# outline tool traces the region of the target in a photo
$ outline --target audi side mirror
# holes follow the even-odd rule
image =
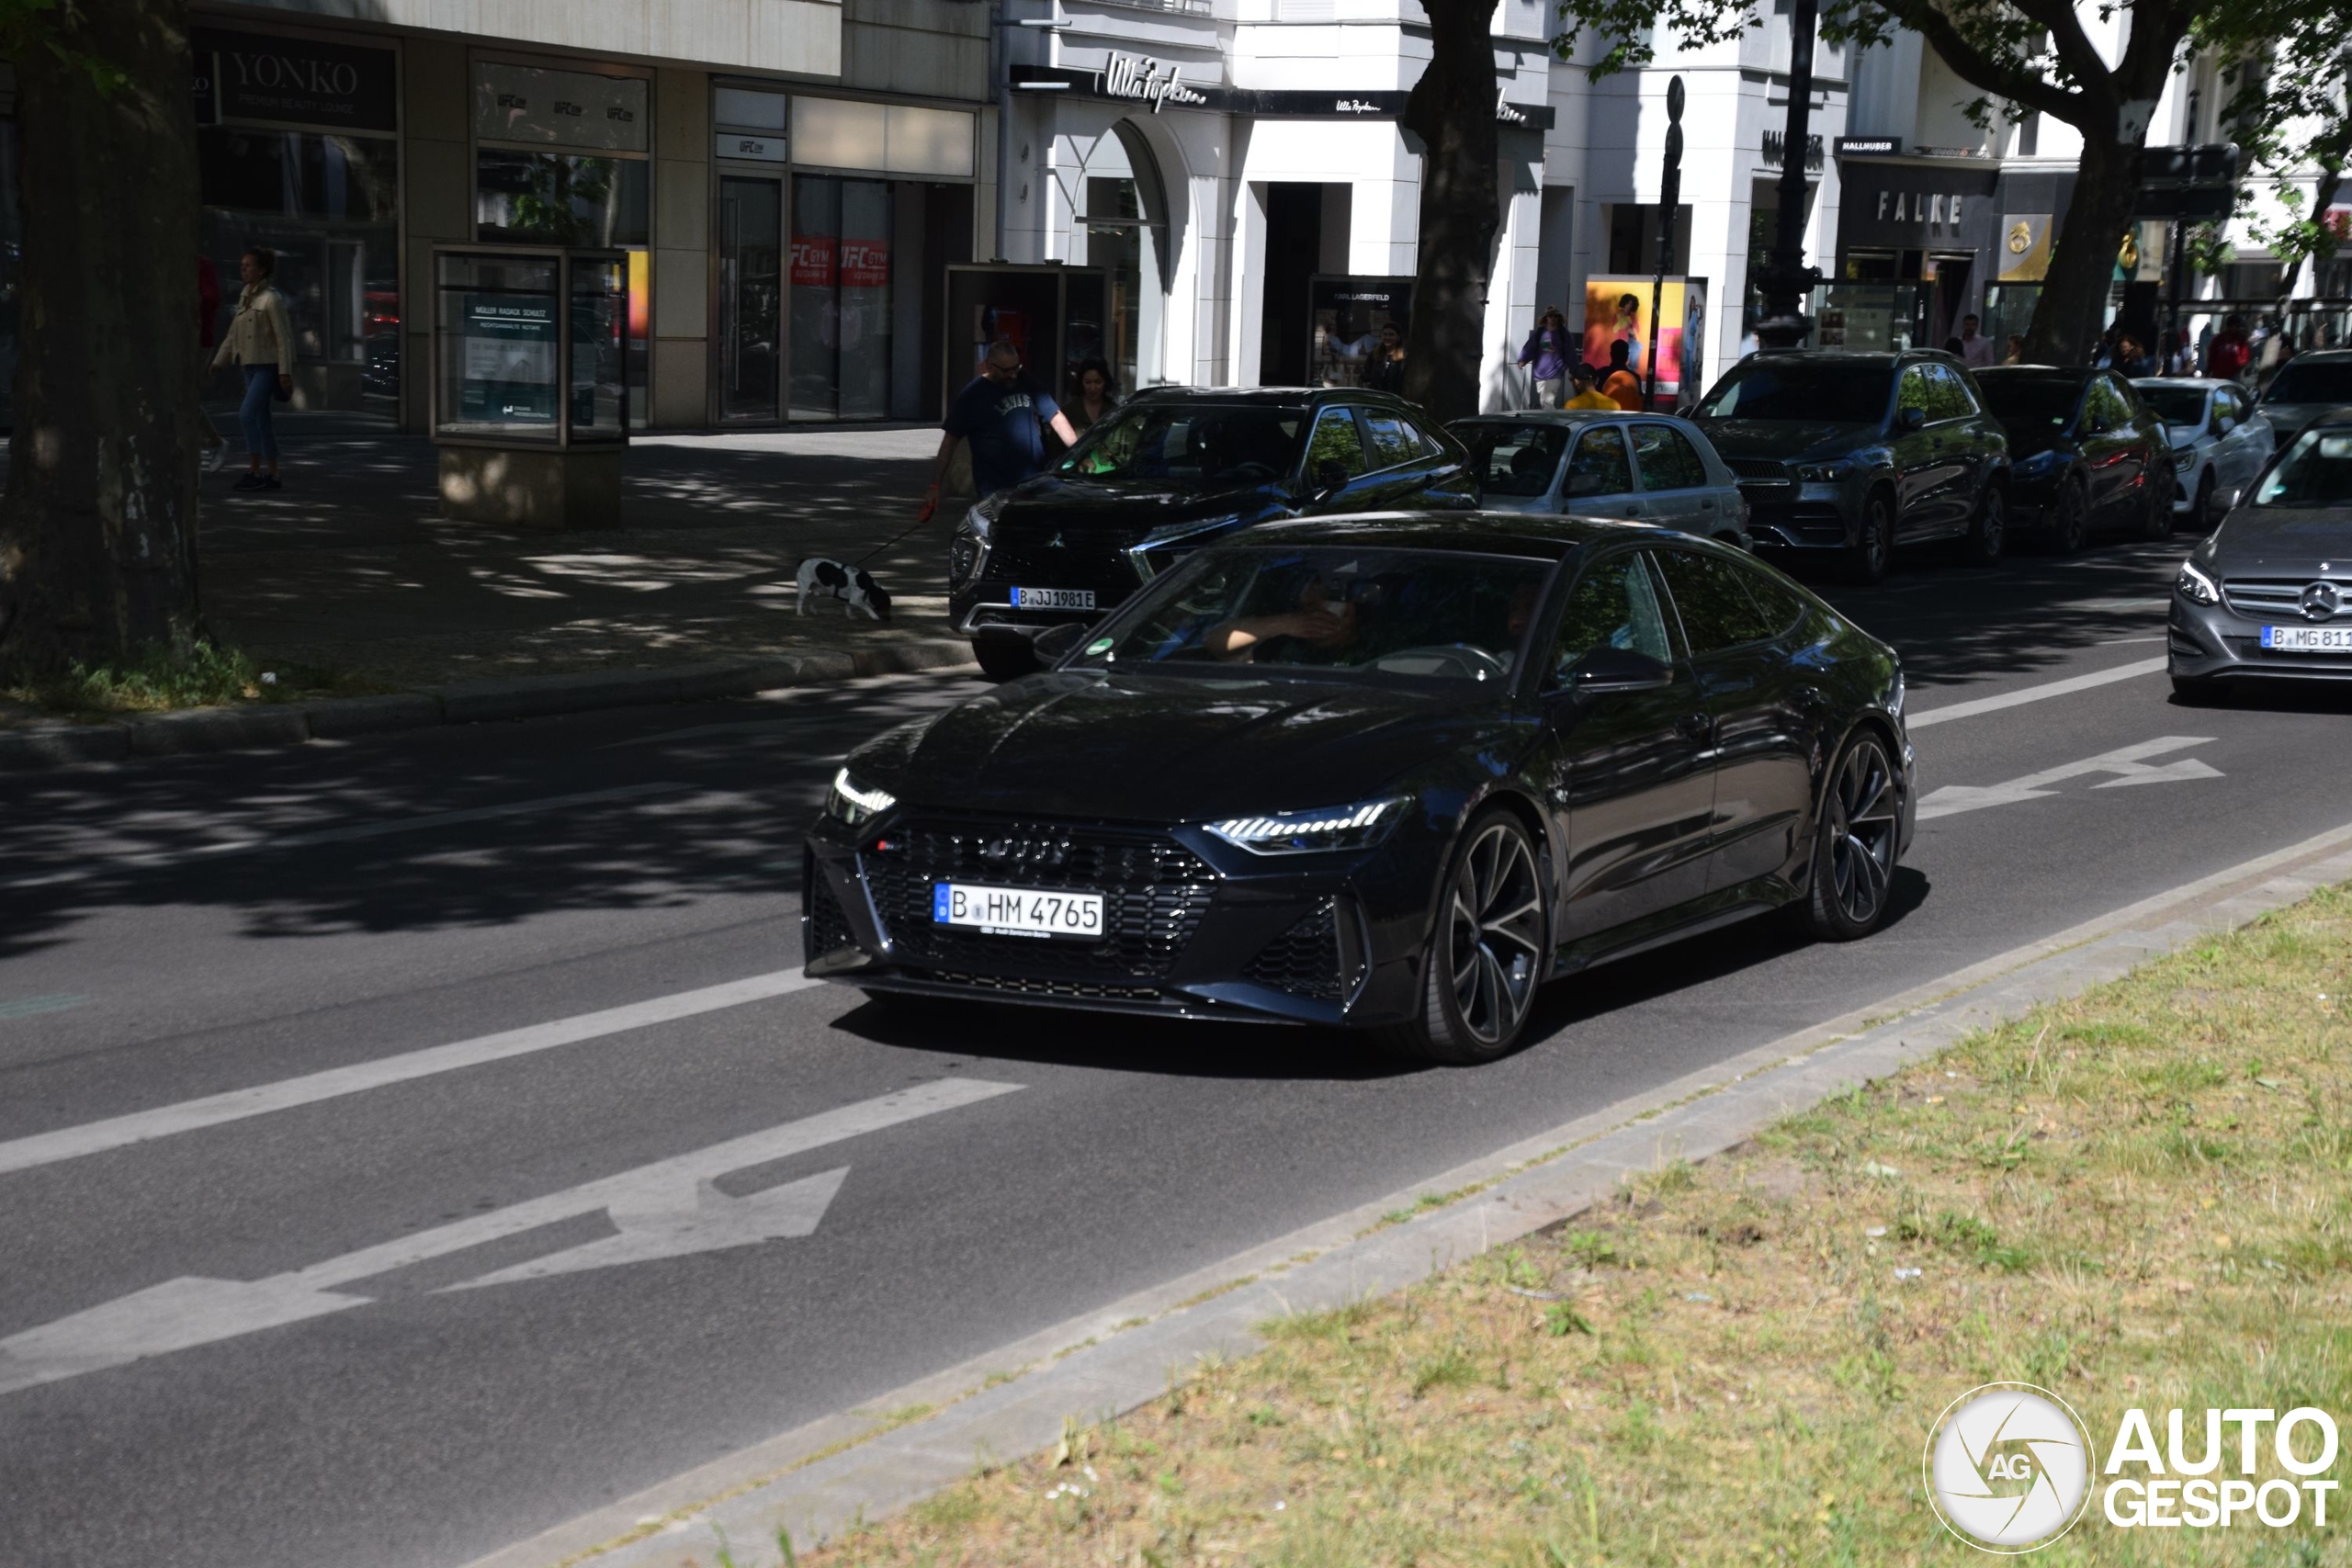
[[[1673,671],[1669,664],[1636,650],[1600,646],[1589,651],[1570,670],[1567,689],[1579,695],[1591,696],[1665,689],[1673,683]]]
[[[1033,651],[1041,664],[1052,667],[1083,646],[1092,628],[1092,623],[1067,622],[1049,627],[1033,639]]]

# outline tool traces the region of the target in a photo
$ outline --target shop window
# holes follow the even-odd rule
[[[1156,164],[1138,135],[1122,127],[1099,140],[1078,191],[1079,220],[1073,224],[1072,262],[1102,269],[1106,293],[1096,320],[1071,319],[1066,356],[1073,369],[1089,358],[1102,358],[1122,395],[1164,380],[1161,354],[1169,239],[1164,203]]]
[[[648,243],[648,164],[642,160],[483,149],[477,157],[476,237],[479,241],[605,248],[641,246]]]
[[[887,182],[801,175],[794,179],[791,254],[791,414],[797,418],[876,419],[888,416],[891,364],[893,220],[892,187]]]
[[[246,249],[263,245],[277,254],[273,283],[287,300],[298,364],[325,365],[325,380],[311,389],[331,407],[355,407],[399,396],[401,310],[398,261],[398,147],[389,137],[216,127],[198,128],[201,254],[211,263],[222,292],[215,338],[233,313],[239,291],[238,264]]]

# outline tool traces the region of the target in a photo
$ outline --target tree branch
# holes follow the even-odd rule
[[[1955,73],[1976,87],[2073,124],[2083,112],[2081,98],[2042,79],[2008,67],[1972,42],[1941,9],[1925,0],[1884,0],[1883,8],[1907,28],[1921,34]]]

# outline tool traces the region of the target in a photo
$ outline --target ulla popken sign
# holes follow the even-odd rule
[[[254,121],[390,133],[398,130],[396,56],[390,50],[209,28],[191,30],[197,115],[199,122]]]

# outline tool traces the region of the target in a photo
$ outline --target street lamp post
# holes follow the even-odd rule
[[[1792,0],[1789,90],[1774,243],[1758,276],[1762,307],[1756,331],[1759,346],[1775,349],[1801,347],[1813,326],[1804,312],[1806,298],[1821,278],[1818,270],[1804,265],[1804,247],[1807,185],[1805,168],[1813,82],[1813,59],[1817,20],[1817,0]]]

